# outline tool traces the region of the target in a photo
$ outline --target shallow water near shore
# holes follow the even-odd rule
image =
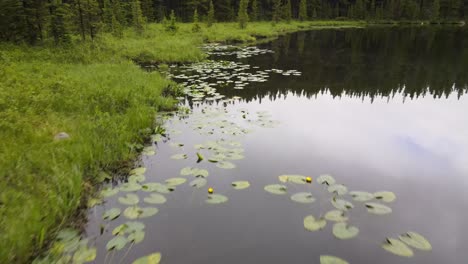
[[[352,263],[435,263],[462,263],[468,256],[464,248],[468,243],[465,225],[468,219],[468,95],[468,35],[465,28],[380,28],[321,30],[291,34],[269,43],[246,49],[219,46],[207,47],[214,62],[172,69],[171,74],[176,81],[185,83],[187,96],[181,99],[182,110],[165,118],[163,135],[142,155],[141,165],[146,168],[143,178],[132,182],[139,186],[116,184],[117,193],[105,199],[105,203],[90,209],[86,234],[97,251],[96,263],[130,263],[140,257],[156,252],[162,253],[162,263],[320,263],[320,255],[333,255]],[[339,197],[351,202],[355,208],[345,210],[349,225],[359,227],[359,234],[351,239],[338,239],[332,233],[334,221],[328,221],[323,229],[311,232],[304,228],[304,218],[310,214],[318,218],[335,209],[330,200]],[[383,215],[369,214],[364,202],[354,201],[349,194],[337,195],[329,192],[326,185],[317,182],[317,178],[327,173],[350,191],[390,191],[396,194],[396,201],[386,203],[372,199],[391,208],[393,212]],[[395,255],[381,248],[387,237],[395,237],[409,231],[419,232],[432,244],[432,251],[413,250],[414,256],[408,258]],[[115,237],[111,232],[118,226],[129,221],[144,222],[144,237],[140,243],[128,243],[120,250],[107,251],[108,242]],[[155,215],[133,219],[124,210],[135,206],[131,199],[123,200],[133,205],[124,205],[119,199],[130,193],[136,194],[138,207],[159,209]],[[158,191],[167,201],[157,204],[144,202],[152,193],[144,185],[156,181],[175,190]],[[285,183],[277,178],[281,175],[303,175],[312,177],[312,184]],[[219,204],[206,203],[208,187],[229,199]],[[289,197],[300,192],[310,192],[316,201],[309,203],[297,203]],[[285,195],[275,195],[264,190],[269,184],[284,184],[287,188]],[[121,208],[121,213],[113,221],[103,220],[102,214],[112,208]],[[233,188],[233,181],[249,181],[250,187],[240,190]],[[171,178],[185,178],[185,182],[174,187],[164,182]],[[181,173],[187,167],[207,170],[209,176],[199,172]],[[205,178],[206,186],[192,186],[192,181]]]

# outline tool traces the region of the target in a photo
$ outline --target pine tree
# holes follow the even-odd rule
[[[281,17],[281,0],[274,0],[273,6],[272,17],[272,22],[275,24],[279,22]]]
[[[250,15],[251,21],[258,21],[259,17],[259,8],[257,0],[253,0],[251,6],[251,13]]]
[[[125,18],[123,13],[122,10],[121,4],[119,0],[116,0],[112,1],[112,34],[117,37],[119,37],[119,38],[123,36],[123,25],[125,25]]]
[[[70,40],[69,30],[67,26],[67,20],[70,15],[70,12],[68,4],[64,4],[61,0],[53,0],[49,2],[50,18],[50,30],[53,37],[56,45],[61,44],[65,44],[70,43],[71,39]]]
[[[177,25],[177,21],[174,10],[171,10],[170,16],[168,21],[165,22],[166,31],[173,32],[173,33],[177,32],[178,28]]]
[[[283,16],[287,23],[290,23],[292,19],[291,1],[289,0],[287,0],[285,5],[283,7]]]
[[[144,30],[144,27],[145,21],[142,13],[140,1],[138,0],[133,0],[131,4],[132,18],[132,25],[137,33],[140,34],[142,34]]]
[[[201,28],[199,24],[198,10],[196,9],[195,8],[193,18],[193,22],[192,31],[194,32],[198,32],[202,29]]]
[[[306,21],[308,19],[307,12],[307,0],[302,0],[300,1],[299,12],[299,20],[302,21]]]
[[[248,7],[248,0],[240,0],[238,14],[238,19],[239,25],[241,29],[245,29],[247,25],[248,19],[249,19],[247,11]]]
[[[432,19],[433,21],[437,21],[439,20],[440,12],[440,1],[438,0],[434,0],[432,7],[432,11],[431,13]]]
[[[151,22],[155,21],[155,14],[153,6],[153,1],[151,0],[141,0],[141,6],[142,14],[146,19],[146,21]],[[118,0],[113,0],[116,1],[120,1]]]
[[[84,22],[85,32],[86,30],[89,34],[91,39],[95,38],[99,29],[100,21],[100,10],[98,2],[95,0],[83,0],[81,1],[82,5],[82,9]]]
[[[103,3],[102,14],[102,18],[104,26],[105,27],[103,27],[106,32],[112,32],[113,28],[112,29],[113,15],[113,8],[111,4],[110,0],[104,0]],[[115,1],[117,0],[113,0]]]
[[[207,26],[210,27],[213,25],[215,18],[215,12],[213,2],[214,1],[210,0],[208,13],[207,18]]]

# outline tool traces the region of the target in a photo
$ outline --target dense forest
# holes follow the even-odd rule
[[[92,39],[100,32],[111,32],[118,36],[122,34],[122,27],[133,26],[138,30],[142,30],[145,22],[165,22],[170,20],[183,22],[191,22],[199,19],[206,22],[210,25],[216,21],[220,22],[240,20],[245,21],[273,21],[297,19],[303,20],[316,19],[331,19],[344,20],[348,19],[371,20],[414,20],[451,21],[463,19],[468,12],[468,0],[311,0],[139,0],[0,0],[0,40],[16,42],[39,43],[49,38],[54,39],[56,44],[69,42],[72,35],[80,35],[83,40]]]

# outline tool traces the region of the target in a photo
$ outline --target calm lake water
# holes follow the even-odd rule
[[[256,264],[263,263],[319,263],[319,255],[335,255],[353,264],[368,263],[458,264],[467,261],[468,229],[468,70],[468,33],[464,28],[427,28],[380,28],[312,31],[292,34],[256,47],[274,52],[259,52],[251,56],[237,55],[212,55],[214,60],[228,60],[250,66],[236,68],[221,76],[237,81],[242,74],[275,69],[285,70],[261,73],[265,82],[250,82],[237,88],[220,83],[213,86],[218,93],[234,101],[199,101],[195,103],[188,97],[184,104],[193,112],[171,117],[165,123],[167,138],[156,144],[156,156],[142,156],[142,165],[146,167],[146,182],[162,182],[175,176],[189,179],[166,196],[167,202],[161,205],[145,205],[142,199],[150,193],[137,191],[140,207],[153,206],[160,210],[155,216],[137,220],[145,224],[145,238],[141,243],[107,254],[106,243],[113,237],[111,232],[117,226],[128,221],[123,214],[113,222],[103,221],[101,214],[112,207],[127,208],[116,200],[126,194],[122,192],[109,198],[104,205],[91,209],[86,233],[99,251],[95,263],[130,263],[139,257],[161,251],[162,262],[171,264],[190,263]],[[398,198],[387,205],[394,210],[390,215],[375,215],[367,213],[364,203],[355,201],[347,194],[343,198],[355,204],[348,214],[350,224],[359,228],[359,236],[348,240],[339,240],[332,235],[332,221],[323,230],[311,232],[304,229],[303,220],[306,215],[319,216],[334,208],[329,201],[334,196],[314,180],[321,174],[329,174],[351,191],[393,191]],[[386,237],[396,237],[408,231],[415,231],[423,235],[431,242],[433,250],[429,252],[415,250],[412,259],[396,256],[380,248]],[[237,166],[232,169],[223,169],[208,161],[210,153],[207,149],[195,150],[194,145],[222,139],[235,141],[231,145],[243,150],[244,159],[230,161]],[[277,177],[284,174],[299,174],[313,177],[313,184],[288,184],[288,195],[272,195],[262,189],[269,184],[280,183]],[[207,185],[199,189],[189,186],[193,176],[180,176],[181,169],[188,166],[208,169]],[[229,198],[228,202],[214,205],[205,203],[208,185]],[[288,196],[301,191],[310,191],[316,199],[315,203],[303,204],[293,202]],[[248,180],[251,185],[247,190],[233,190],[231,181]],[[188,159],[174,160],[171,155],[187,153]],[[246,135],[232,135],[241,128],[248,130]],[[268,121],[254,122],[259,112]],[[202,153],[206,158],[197,164],[197,152]],[[220,80],[211,76],[203,81],[215,83]],[[101,223],[106,227],[100,236]],[[182,143],[182,147],[173,147],[174,143]]]

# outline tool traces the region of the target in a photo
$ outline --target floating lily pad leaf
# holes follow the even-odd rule
[[[339,210],[346,211],[351,209],[354,208],[353,204],[348,201],[341,199],[337,199],[333,198],[332,200],[332,204],[335,208]]]
[[[188,180],[184,178],[170,178],[165,181],[165,182],[167,186],[177,186],[182,184],[186,182]]]
[[[336,238],[344,240],[346,239],[350,239],[354,237],[359,234],[359,230],[357,227],[353,226],[349,226],[348,224],[342,222],[338,223],[335,223],[333,227],[333,233]]]
[[[311,231],[316,231],[322,229],[326,226],[326,220],[322,218],[317,219],[316,220],[314,216],[310,215],[309,215],[305,217],[303,223],[304,221],[304,226],[306,230]]]
[[[332,185],[335,184],[336,181],[335,180],[331,175],[321,175],[317,178],[317,182],[320,184]]]
[[[382,246],[382,248],[396,255],[404,257],[412,257],[414,254],[412,250],[405,244],[401,241],[396,239],[389,238],[388,237]]]
[[[369,213],[380,215],[388,214],[392,212],[392,209],[389,207],[381,204],[375,203],[366,203],[365,206],[366,206]]]
[[[192,174],[192,168],[190,167],[185,167],[181,169],[180,174],[180,175],[184,176],[188,176]]]
[[[415,232],[408,232],[399,236],[399,239],[408,245],[414,248],[425,251],[429,251],[433,249],[430,243],[426,238],[419,234]]]
[[[237,166],[236,165],[230,162],[224,161],[223,162],[219,162],[215,165],[219,168],[228,169],[233,169]]]
[[[308,192],[300,192],[295,194],[294,193],[291,197],[291,201],[292,200],[299,203],[313,203],[316,199],[312,197],[312,194]]]
[[[132,192],[140,190],[142,187],[142,186],[135,182],[128,182],[120,185],[120,190],[126,192]]]
[[[289,182],[299,184],[305,184],[306,182],[306,176],[298,175],[282,175],[278,177],[281,182],[285,183]]]
[[[162,195],[157,193],[153,193],[148,197],[144,198],[144,200],[146,203],[155,204],[163,204],[167,201],[165,197]]]
[[[133,194],[129,193],[131,194],[126,194],[126,196],[118,198],[119,202],[126,205],[134,205],[138,204],[139,200],[139,197],[137,195]]]
[[[231,160],[241,160],[245,158],[246,157],[242,155],[237,153],[231,153],[233,154],[228,154],[226,157],[226,159]]]
[[[187,159],[187,155],[185,154],[174,154],[176,155],[172,155],[171,158],[176,160]]]
[[[148,192],[157,192],[165,194],[169,193],[175,190],[175,187],[172,187],[164,185],[160,183],[154,182],[156,183],[147,183],[143,185],[142,186],[142,190]]]
[[[145,225],[143,223],[135,221],[130,221],[128,222],[120,225],[113,229],[112,233],[114,236],[119,235],[123,235],[127,233],[130,233],[140,231],[144,229],[145,227]]]
[[[201,153],[197,152],[196,154],[198,159],[197,158],[197,163],[202,162],[200,161],[204,160],[204,157]]]
[[[234,189],[240,190],[245,189],[249,187],[250,187],[250,183],[247,181],[235,181],[230,184],[232,185]]]
[[[119,192],[119,188],[105,188],[107,189],[103,189],[100,193],[101,196],[104,197],[110,197],[118,193]]]
[[[135,168],[130,171],[130,175],[142,175],[146,172],[146,168],[144,167],[137,167],[139,168]]]
[[[334,256],[326,255],[321,255],[320,258],[320,264],[348,264],[350,263],[340,258]]]
[[[115,250],[119,250],[123,249],[128,242],[128,240],[123,236],[116,236],[107,243],[106,248],[108,251]]]
[[[141,231],[137,231],[130,233],[127,239],[130,243],[134,243],[137,244],[143,241],[145,233],[144,232],[140,230]]]
[[[386,191],[380,191],[382,192],[378,192],[374,193],[374,197],[377,199],[381,200],[388,203],[391,202],[392,202],[396,199],[396,195],[392,192]]]
[[[113,220],[120,216],[121,210],[118,208],[112,208],[103,213],[103,219],[108,220]]]
[[[128,228],[127,224],[122,224],[118,226],[113,229],[112,233],[114,236],[119,235],[124,235]]]
[[[148,146],[150,147],[146,147],[142,150],[142,154],[146,156],[151,156],[156,154],[155,150],[153,146]]]
[[[161,254],[159,253],[155,253],[150,255],[142,257],[134,261],[132,264],[159,264],[161,260]]]
[[[207,199],[205,201],[206,203],[211,204],[217,204],[224,203],[228,201],[228,197],[225,196],[220,194],[209,194]]]
[[[194,180],[189,183],[189,184],[191,187],[200,188],[204,187],[207,183],[207,180],[203,178],[198,178]]]
[[[348,191],[347,187],[345,185],[339,184],[333,184],[328,187],[328,191],[331,193],[334,193],[338,195],[343,195],[347,193]]]
[[[96,248],[82,247],[81,247],[74,253],[73,258],[73,263],[83,263],[90,262],[94,260],[95,260],[97,251]]]
[[[124,214],[127,218],[132,219],[143,218],[152,216],[158,213],[158,209],[156,208],[150,207],[140,208],[142,207],[138,207],[134,206],[136,207],[129,207],[124,210]]]
[[[172,147],[182,147],[185,145],[183,143],[175,142],[171,142],[170,145]]]
[[[364,202],[374,199],[374,195],[372,193],[359,191],[353,191],[349,193],[355,201]]]
[[[338,210],[332,210],[328,212],[324,215],[325,219],[330,221],[337,222],[344,222],[348,220],[348,217],[345,216],[345,212]]]
[[[270,193],[274,194],[283,195],[287,193],[287,187],[285,185],[277,184],[272,184],[264,187],[264,190]]]
[[[64,242],[72,240],[78,238],[79,240],[79,234],[76,230],[67,228],[60,231],[57,235],[56,239]]]
[[[158,142],[162,141],[163,138],[162,138],[161,134],[154,134],[156,135],[152,135],[151,138],[153,142]]]
[[[198,144],[194,145],[194,148],[198,150],[206,148],[205,147],[205,146],[201,144]]]
[[[128,179],[128,182],[137,183],[139,183],[145,181],[146,177],[144,175],[140,174],[136,174],[134,175],[130,175]]]
[[[209,176],[209,174],[208,170],[204,169],[193,168],[192,171],[192,175],[196,177],[203,177],[205,178]]]
[[[90,199],[89,199],[87,204],[88,208],[91,208],[97,205],[102,204],[103,200],[102,202],[102,199],[96,198],[92,198]]]

